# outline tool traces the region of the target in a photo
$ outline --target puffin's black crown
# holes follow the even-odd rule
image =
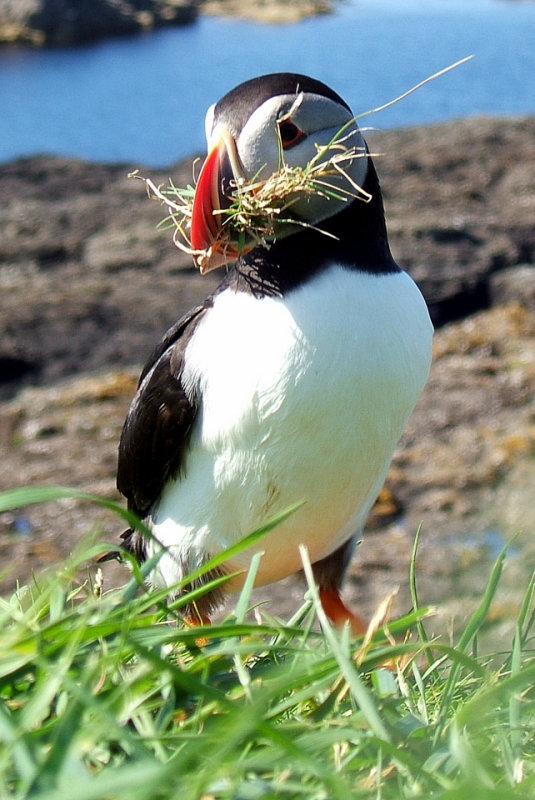
[[[252,113],[252,109],[256,108],[269,99],[278,95],[295,94],[302,92],[317,94],[332,100],[351,111],[347,103],[332,89],[320,81],[305,75],[294,73],[271,73],[251,79],[237,86],[221,98],[215,106],[214,113],[216,118],[228,118],[232,120],[233,125],[236,130],[241,130]]]

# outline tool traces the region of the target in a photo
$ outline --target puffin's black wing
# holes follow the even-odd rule
[[[158,498],[166,481],[178,474],[197,410],[194,399],[187,396],[182,384],[182,375],[186,348],[196,327],[213,302],[208,298],[203,304],[191,310],[168,331],[149,359],[142,372],[137,391],[129,410],[122,432],[119,448],[117,488],[128,499],[128,507],[142,518],[147,515],[152,505]]]

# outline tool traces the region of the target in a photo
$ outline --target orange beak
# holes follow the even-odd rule
[[[229,199],[233,188],[231,182],[246,176],[238,156],[234,138],[226,129],[222,129],[220,136],[207,155],[200,172],[195,191],[192,211],[190,235],[195,261],[203,274],[235,260],[240,254],[236,243],[232,242],[229,229],[224,226],[222,210],[229,205]]]

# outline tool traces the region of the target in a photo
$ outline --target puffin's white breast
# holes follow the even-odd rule
[[[198,399],[200,409],[181,477],[167,485],[151,518],[155,537],[171,550],[159,561],[157,583],[173,584],[208,557],[232,545],[267,519],[296,502],[303,501],[302,507],[258,545],[264,551],[259,574],[259,584],[277,580],[300,569],[298,545],[305,542],[313,562],[327,556],[361,528],[383,481],[396,444],[426,380],[430,363],[432,328],[422,295],[406,272],[375,276],[335,266],[281,298],[258,298],[227,290],[218,295],[187,346],[183,381],[187,391]],[[251,550],[234,560],[231,568],[246,568],[250,560]]]

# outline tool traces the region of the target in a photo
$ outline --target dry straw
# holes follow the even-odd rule
[[[275,235],[277,225],[286,224],[307,226],[306,222],[297,220],[287,213],[295,202],[305,196],[318,196],[334,198],[342,201],[358,197],[367,203],[372,197],[352,180],[346,169],[355,159],[369,156],[363,147],[349,145],[349,139],[356,131],[345,134],[346,124],[326,146],[317,146],[317,154],[304,166],[291,167],[284,160],[281,147],[278,171],[264,178],[261,169],[250,181],[242,177],[233,179],[230,183],[229,203],[226,208],[215,210],[214,214],[221,215],[221,242],[230,237],[238,243],[238,250],[243,250],[246,237],[248,245],[261,243],[267,245],[269,239]],[[173,228],[173,240],[178,247],[195,256],[202,255],[197,251],[191,250],[189,233],[195,189],[191,186],[184,188],[176,187],[172,182],[166,187],[158,187],[148,178],[142,178],[137,171],[130,175],[145,181],[149,195],[167,205],[168,216],[159,223],[161,228]],[[347,181],[347,187],[341,186],[340,175]]]
[[[355,159],[369,157],[363,147],[352,145],[350,139],[357,132],[353,129],[347,133],[350,126],[363,117],[383,110],[403,99],[429,82],[468,61],[473,57],[469,56],[430,76],[391,101],[358,115],[343,126],[325,147],[316,145],[316,155],[303,167],[291,167],[285,162],[282,147],[279,148],[279,169],[266,177],[261,170],[250,179],[238,177],[231,181],[227,207],[213,211],[221,217],[221,226],[217,244],[223,250],[227,241],[237,243],[237,252],[242,252],[246,244],[248,248],[257,244],[268,246],[281,225],[287,224],[311,227],[305,222],[297,220],[291,215],[292,204],[305,196],[321,196],[345,201],[356,198],[368,203],[372,197],[349,176],[348,169]],[[190,254],[200,263],[207,257],[207,252],[192,250],[189,234],[195,190],[194,186],[178,187],[170,180],[167,186],[156,186],[150,178],[142,177],[137,170],[129,174],[145,183],[149,197],[158,200],[167,207],[168,214],[159,224],[160,229],[173,229],[173,240],[177,247]],[[303,99],[300,93],[288,114],[289,116]]]

